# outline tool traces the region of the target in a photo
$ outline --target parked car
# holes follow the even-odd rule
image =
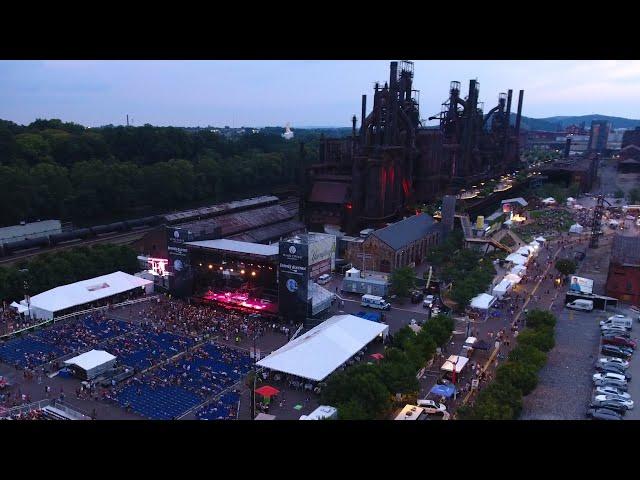
[[[617,364],[626,369],[629,367],[629,362],[620,358],[614,357],[602,357],[598,359],[598,363],[602,364],[607,363],[612,363]]]
[[[630,373],[626,372],[625,369],[617,365],[609,364],[601,365],[596,366],[596,370],[602,373],[615,373],[621,375],[625,377],[627,381],[631,381],[632,377]]]
[[[636,341],[628,339],[618,335],[613,336],[605,335],[602,339],[602,343],[607,345],[611,345],[622,346],[631,348],[635,350],[637,343]]]
[[[593,374],[592,379],[593,377],[593,381],[606,380],[615,380],[624,381],[626,384],[626,380],[625,376],[617,373],[605,372],[607,373],[599,373]]]
[[[619,402],[625,405],[628,410],[633,409],[634,405],[633,400],[624,397],[620,395],[608,394],[610,395],[604,395],[596,395],[594,398],[595,401],[601,401],[610,400]]]
[[[433,305],[435,299],[433,295],[427,295],[424,299],[423,304],[423,308],[431,308]]]
[[[594,420],[622,420],[622,416],[616,412],[605,408],[591,408],[587,411],[586,416],[591,418]]]
[[[631,395],[624,390],[618,388],[612,385],[605,385],[601,386],[597,386],[595,390],[597,395],[603,394],[606,395],[608,394],[613,395],[618,395],[622,397],[627,399],[631,399]]]
[[[627,409],[625,405],[621,403],[612,400],[608,401],[607,400],[601,401],[597,401],[595,400],[590,403],[590,408],[596,408],[594,409],[605,408],[614,411],[619,414],[625,416]]]
[[[593,384],[597,387],[602,386],[611,386],[623,391],[628,391],[628,384],[626,380],[622,380],[610,378],[605,379],[595,380]]]
[[[605,337],[606,336],[621,336],[621,337],[629,339],[631,336],[630,332],[616,328],[603,328],[601,331],[601,336]]]
[[[616,373],[620,375],[624,375],[628,382],[632,381],[631,380],[631,374],[629,373],[622,367],[613,363],[600,363],[596,366],[596,370],[601,373],[608,373],[606,372]]]
[[[633,350],[624,347],[612,345],[603,345],[601,349],[601,353],[605,355],[620,358],[627,359],[632,356]]]
[[[444,414],[446,411],[446,406],[442,404],[429,399],[420,399],[417,401],[417,405],[425,409],[425,413],[430,414]]]

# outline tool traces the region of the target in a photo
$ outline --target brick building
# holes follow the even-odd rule
[[[420,264],[430,249],[440,243],[442,236],[442,229],[440,224],[427,214],[422,213],[412,216],[381,229],[375,231],[362,242],[348,245],[345,255],[346,260],[355,267],[364,270],[371,270],[388,273],[397,268]]]
[[[635,237],[616,235],[613,242],[606,287],[606,294],[622,301],[636,305],[640,305],[640,237]]]

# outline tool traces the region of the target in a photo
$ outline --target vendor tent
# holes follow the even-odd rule
[[[438,384],[433,387],[430,391],[430,393],[439,396],[447,398],[453,397],[456,392],[455,386],[451,385],[446,385]]]
[[[520,283],[522,279],[519,275],[511,273],[508,273],[504,278],[504,280],[508,280],[510,282],[515,285],[516,284]]]
[[[28,307],[20,304],[14,301],[9,306],[17,310],[17,313],[21,314],[26,312],[30,309]]]
[[[274,387],[267,385],[265,385],[255,390],[255,394],[256,393],[264,397],[271,397],[277,395],[280,391]]]
[[[485,293],[482,293],[472,299],[470,304],[471,308],[482,310],[488,310],[492,304],[496,301],[496,297]]]
[[[115,363],[117,357],[103,350],[92,350],[65,361],[64,364],[68,366],[78,376],[86,380],[90,380],[98,376],[111,368]]]
[[[515,253],[525,256],[528,258],[533,252],[533,247],[526,245],[527,246],[520,247]]]
[[[551,205],[556,203],[556,200],[552,197],[548,197],[542,200],[542,202],[543,204],[547,205]]]
[[[441,370],[449,372],[453,372],[455,368],[455,373],[460,373],[468,362],[470,360],[466,357],[457,355],[451,355],[445,362],[442,366]]]
[[[521,265],[516,265],[511,269],[509,273],[512,274],[516,275],[520,277],[524,276],[526,273],[527,269],[525,266]]]
[[[584,229],[585,228],[581,225],[577,223],[573,225],[572,225],[569,230],[569,233],[580,234],[582,234]]]
[[[494,287],[492,292],[495,297],[501,298],[509,291],[510,291],[513,285],[510,281],[505,278],[499,284]]]
[[[546,240],[544,237],[540,236],[534,239],[535,241],[540,243],[543,244],[547,241]]]
[[[511,253],[506,257],[506,261],[510,262],[516,265],[524,265],[526,264],[528,259],[523,256],[523,255],[516,253]]]

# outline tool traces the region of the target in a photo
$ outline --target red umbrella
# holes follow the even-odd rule
[[[277,395],[279,392],[279,390],[271,386],[265,385],[255,390],[256,393],[265,397],[271,397]]]
[[[370,355],[371,357],[377,360],[380,360],[384,358],[384,357],[385,356],[380,353],[375,353]]]

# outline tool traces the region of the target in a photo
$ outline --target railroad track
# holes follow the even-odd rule
[[[46,248],[36,248],[28,250],[6,257],[0,258],[0,265],[8,266],[31,257],[46,253],[50,253],[76,247],[110,243],[113,244],[127,244],[139,239],[146,233],[157,227],[150,227],[133,231],[117,233],[113,235],[109,234],[85,240],[74,241]]]

